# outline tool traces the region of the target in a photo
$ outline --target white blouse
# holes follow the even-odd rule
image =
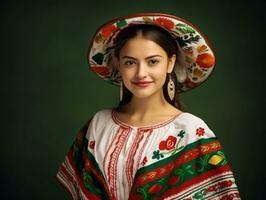
[[[89,200],[93,199],[98,200],[104,199],[117,200],[146,200],[151,199],[170,200],[212,200],[229,199],[233,200],[240,199],[240,196],[235,179],[221,144],[212,131],[202,119],[188,112],[184,112],[173,117],[163,122],[151,126],[135,127],[122,122],[117,117],[114,109],[104,109],[99,111],[83,126],[68,152],[56,175],[57,180],[68,190],[71,195],[73,200]]]
[[[92,154],[97,162],[104,176],[109,188],[109,191],[113,199],[124,200],[128,199],[130,190],[132,186],[134,179],[137,170],[141,168],[152,164],[179,152],[186,146],[202,138],[211,138],[215,137],[213,132],[202,119],[188,112],[184,112],[165,121],[151,126],[139,127],[131,126],[123,122],[118,119],[114,110],[112,109],[104,109],[97,112],[93,117],[88,128],[86,136],[88,140],[88,149]]]

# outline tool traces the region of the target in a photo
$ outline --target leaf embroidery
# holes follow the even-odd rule
[[[158,159],[159,161],[159,159],[164,157],[165,156],[161,153],[160,152],[158,149],[157,151],[153,151],[153,154],[152,159]]]

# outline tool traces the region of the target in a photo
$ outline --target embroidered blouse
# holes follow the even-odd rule
[[[231,168],[228,163],[221,145],[214,133],[202,119],[190,113],[186,112],[177,115],[166,121],[151,126],[135,127],[122,122],[117,117],[114,109],[104,109],[99,111],[83,126],[68,152],[56,175],[57,180],[64,186],[71,195],[74,200],[103,199],[122,200],[131,199],[135,200],[142,199],[174,199],[191,200],[210,199],[214,200],[227,199],[241,199],[238,190]]]

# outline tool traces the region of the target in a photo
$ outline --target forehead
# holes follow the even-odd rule
[[[155,42],[149,39],[147,39],[142,36],[138,36],[128,40],[122,48],[120,52],[120,57],[125,56],[131,56],[137,58],[139,58],[151,56],[156,54],[157,55],[161,55],[162,57],[167,56],[167,55],[164,49],[159,45]]]

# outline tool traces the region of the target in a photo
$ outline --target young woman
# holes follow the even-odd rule
[[[214,67],[215,61],[214,55],[206,39],[195,26],[183,19],[170,15],[158,13],[140,13],[115,19],[103,25],[96,32],[89,49],[88,57],[90,68],[101,77],[109,82],[120,86],[120,102],[117,108],[103,109],[95,113],[82,129],[70,149],[56,176],[59,181],[70,193],[73,199],[111,199],[116,200],[141,199],[240,199],[240,197],[232,171],[228,163],[221,145],[212,131],[202,119],[188,112],[184,112],[179,98],[179,94],[196,87],[209,77]]]

